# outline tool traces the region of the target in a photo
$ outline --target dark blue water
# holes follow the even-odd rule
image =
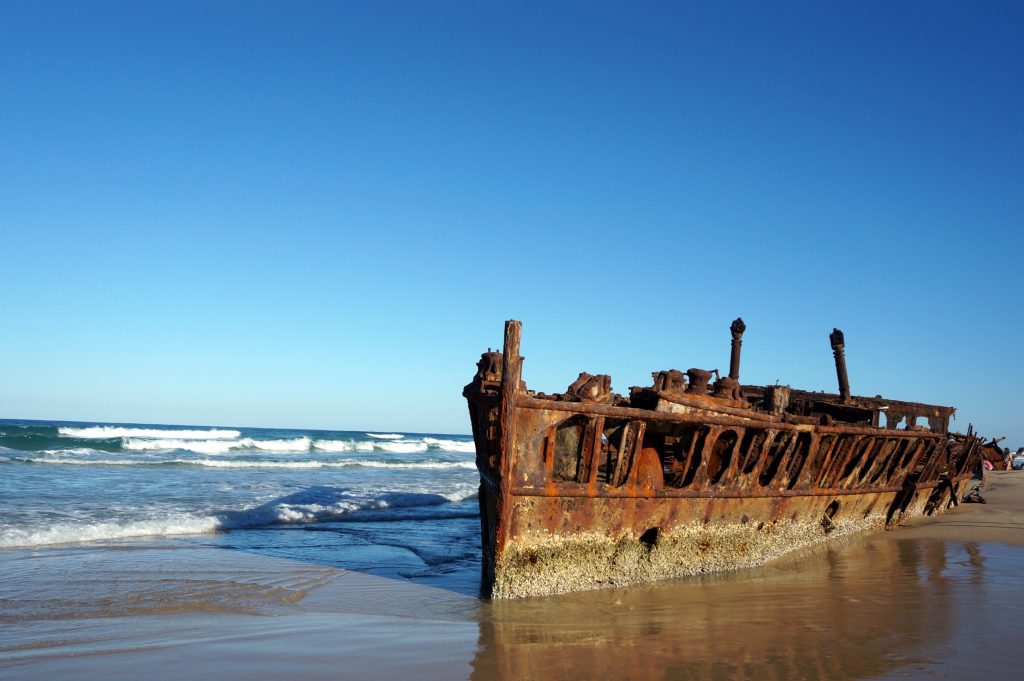
[[[49,546],[173,535],[195,536],[198,540],[319,563],[429,579],[478,559],[476,490],[478,485],[471,438],[456,435],[186,426],[0,421],[0,549]],[[345,552],[338,547],[363,544],[374,549]],[[347,555],[357,564],[345,564]]]

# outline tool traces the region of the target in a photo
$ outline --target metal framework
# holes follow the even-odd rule
[[[947,432],[954,408],[851,395],[845,364],[845,339],[837,328],[830,334],[840,393],[805,392],[782,386],[742,386],[738,380],[744,321],[733,321],[729,376],[700,369],[655,371],[652,386],[631,388],[629,398],[612,393],[610,376],[582,373],[564,393],[549,395],[528,390],[522,380],[521,323],[506,321],[503,353],[484,352],[472,382],[466,387],[480,473],[483,590],[488,596],[511,597],[555,593],[754,565],[824,538],[896,522],[906,515],[935,513],[959,502],[978,455],[978,437]]]

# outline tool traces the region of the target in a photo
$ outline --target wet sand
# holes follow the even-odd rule
[[[485,602],[469,596],[466,582],[476,575],[454,575],[448,586],[423,586],[404,580],[224,548],[205,538],[97,544],[0,552],[0,679],[336,679],[340,678],[495,679],[630,679],[965,678],[986,674],[1001,677],[1016,675],[1015,629],[1024,617],[1024,472],[997,472],[986,474],[985,505],[966,504],[946,515],[912,521],[906,526],[813,549],[755,570],[619,589],[517,601]]]

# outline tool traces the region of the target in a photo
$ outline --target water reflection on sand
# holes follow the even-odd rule
[[[812,550],[753,571],[529,600],[484,602],[465,594],[464,582],[475,578],[467,569],[450,576],[460,588],[431,585],[220,547],[204,540],[6,552],[0,561],[0,679],[9,680],[48,678],[103,679],[137,678],[141,668],[150,680],[246,678],[343,679],[350,678],[489,679],[821,679],[1016,676],[1015,630],[1024,619],[1023,549],[1002,544],[919,538],[898,530]]]
[[[671,679],[726,679],[859,678],[919,672],[974,660],[990,672],[1000,662],[991,655],[983,661],[962,648],[980,648],[985,638],[997,635],[1000,617],[978,621],[984,609],[998,609],[1012,622],[1011,611],[997,606],[999,588],[988,573],[986,553],[993,550],[1020,567],[1020,550],[997,545],[894,538],[885,535],[848,546],[825,548],[759,570],[701,580],[532,600],[490,603],[480,625],[479,647],[472,679],[590,678]],[[1019,614],[1020,590],[1011,592]],[[1010,571],[1004,561],[999,581]]]

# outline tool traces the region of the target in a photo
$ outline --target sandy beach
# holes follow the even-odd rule
[[[423,586],[404,579],[224,548],[208,537],[94,543],[4,552],[0,561],[0,677],[7,679],[264,679],[407,678],[433,679],[632,678],[654,679],[913,678],[962,678],[982,672],[1004,675],[1017,664],[1010,638],[1024,611],[1019,575],[1024,566],[1024,472],[993,472],[985,477],[985,504],[965,504],[943,516],[916,519],[899,528],[811,550],[757,570],[549,598],[499,602],[482,601],[467,593],[476,574],[455,574],[439,586]]]
[[[986,471],[982,493],[987,504],[963,504],[947,514],[930,518],[914,518],[896,531],[896,536],[903,538],[925,538],[949,541],[976,542],[996,542],[1024,548],[1024,471]]]

